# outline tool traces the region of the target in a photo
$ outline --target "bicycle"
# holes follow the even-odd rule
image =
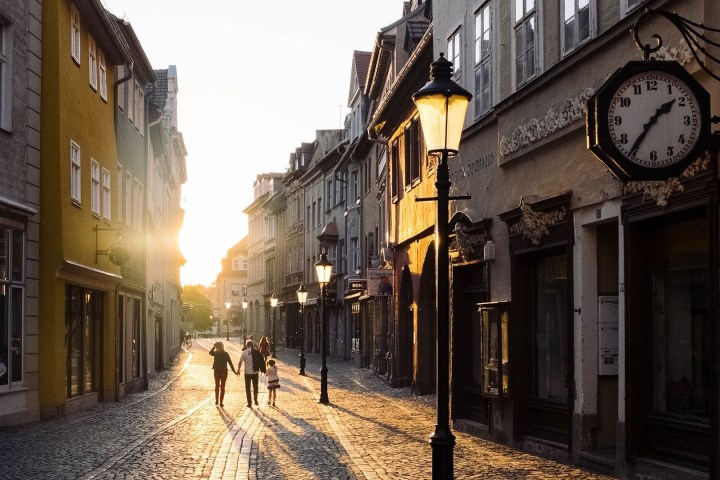
[[[186,347],[190,348],[192,347],[192,340],[190,335],[185,335],[183,342]]]

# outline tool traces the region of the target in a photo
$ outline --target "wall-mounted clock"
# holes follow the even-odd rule
[[[609,79],[588,102],[587,126],[588,148],[619,178],[625,180],[659,180],[680,175],[703,149],[709,134],[710,117],[709,108],[710,101],[709,94],[681,65],[673,61],[631,61],[612,75]]]

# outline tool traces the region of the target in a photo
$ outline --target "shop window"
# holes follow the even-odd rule
[[[101,340],[101,333],[103,314],[103,293],[96,291],[74,286],[68,286],[66,290],[67,307],[66,318],[67,368],[67,397],[72,398],[96,391],[96,377],[100,374],[97,370]]]
[[[483,379],[482,383],[484,396],[500,398],[509,395],[509,354],[508,339],[509,317],[509,304],[505,302],[478,303],[480,315],[482,342],[482,353]]]
[[[0,227],[0,372],[0,384],[2,388],[22,386],[23,361],[23,304],[25,280],[23,267],[24,263],[24,232],[6,227]]]

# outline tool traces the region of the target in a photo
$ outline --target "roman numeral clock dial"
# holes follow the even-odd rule
[[[676,62],[630,62],[609,79],[588,103],[588,133],[589,147],[611,170],[618,177],[625,180],[646,180],[663,179],[679,175],[699,153],[709,132],[709,94]]]

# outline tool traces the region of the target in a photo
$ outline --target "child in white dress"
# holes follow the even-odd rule
[[[274,359],[270,358],[267,362],[267,366],[265,375],[267,380],[267,387],[269,392],[268,403],[273,406],[275,406],[277,391],[280,386],[276,363]]]

